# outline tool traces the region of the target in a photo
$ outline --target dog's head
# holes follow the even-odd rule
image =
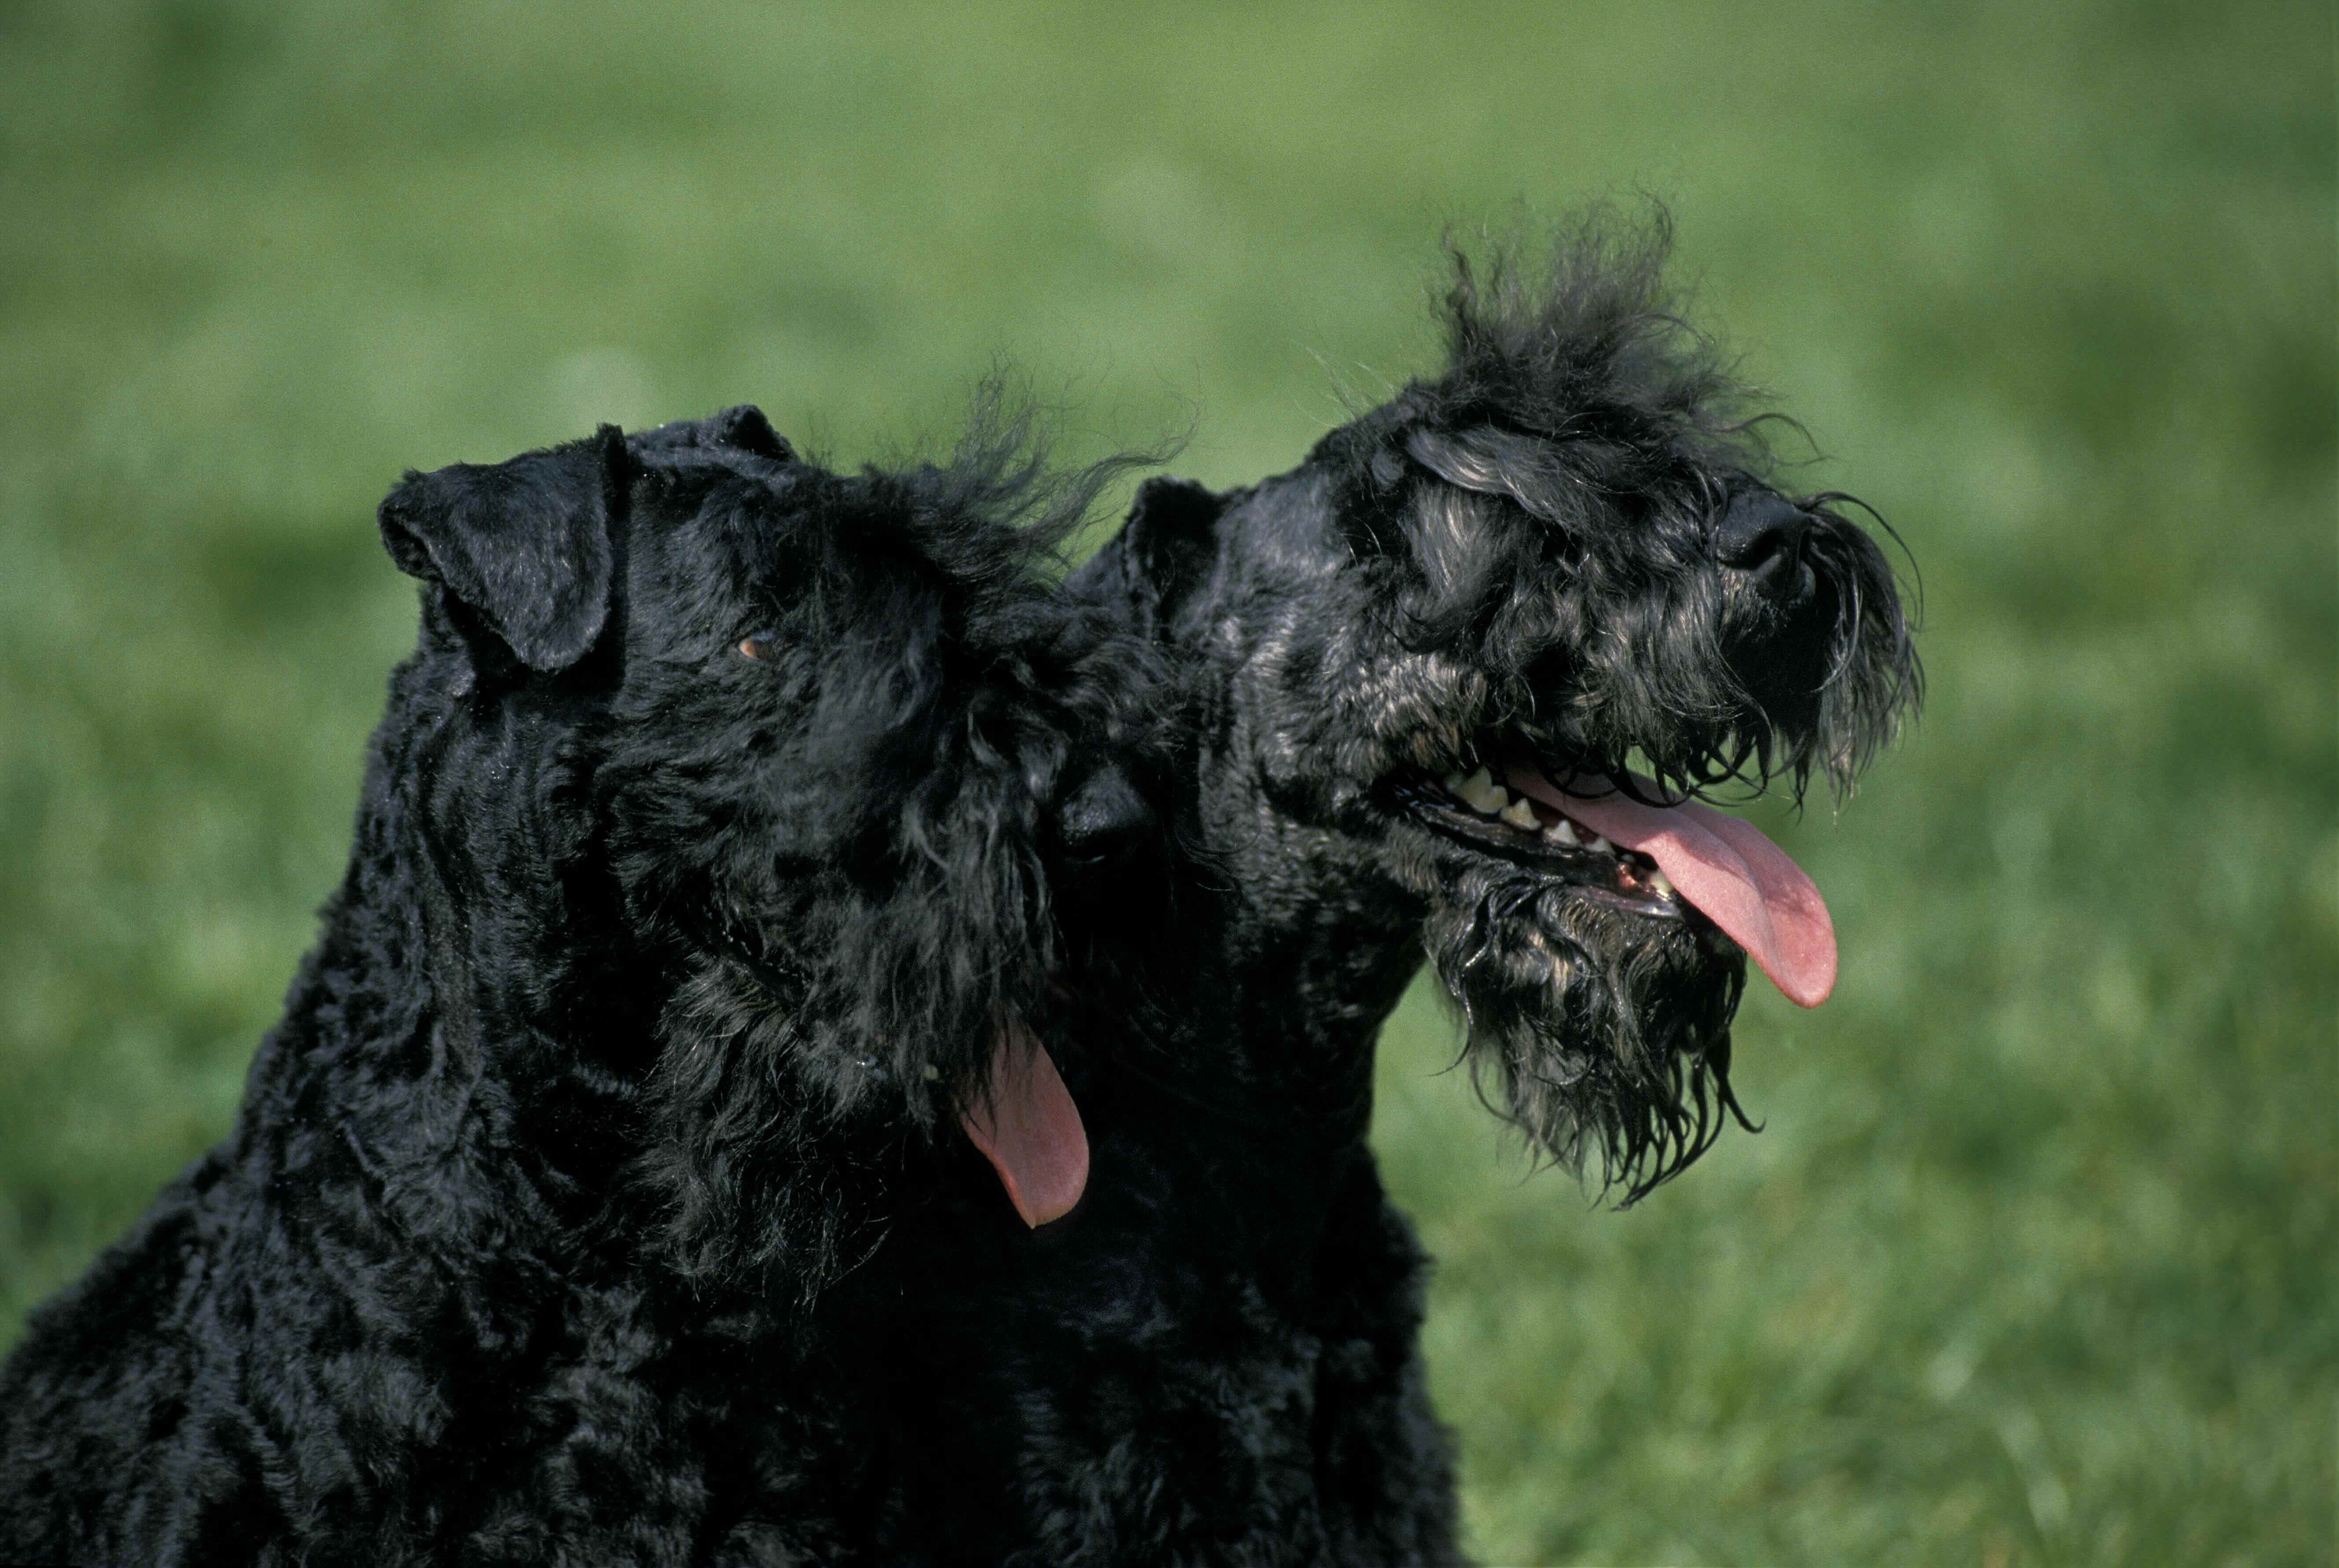
[[[564,971],[537,979],[587,1039],[632,1023],[639,1051],[637,1162],[667,1199],[692,1261],[713,1267],[756,1253],[813,1278],[850,1227],[826,1195],[837,1159],[866,1161],[866,1209],[909,1143],[962,1120],[1031,1221],[1070,1204],[1086,1167],[1078,1119],[1043,1049],[1051,1002],[1081,959],[1057,914],[1145,844],[1153,826],[1138,765],[1146,738],[1122,727],[1144,654],[1069,605],[1044,567],[1094,490],[1046,480],[1011,421],[983,420],[951,462],[844,476],[802,460],[753,408],[627,438],[617,431],[499,464],[411,476],[382,506],[383,534],[398,564],[428,582],[423,648],[402,678],[439,705],[433,814],[506,864],[504,885],[525,887],[515,941],[545,934]]]
[[[1833,983],[1833,933],[1810,882],[1762,833],[1695,798],[1731,786],[1848,784],[1918,697],[1920,676],[1891,569],[1841,495],[1782,492],[1739,391],[1663,292],[1663,222],[1638,235],[1588,223],[1561,238],[1547,266],[1499,256],[1483,273],[1459,256],[1446,310],[1448,366],[1323,439],[1299,469],[1231,495],[1158,480],[1079,585],[1202,663],[1198,830],[1251,893],[1288,902],[1293,881],[1312,879],[1327,908],[1382,887],[1402,896],[1369,907],[1413,911],[1441,980],[1466,1013],[1474,1066],[1492,1070],[1504,1109],[1545,1149],[1572,1164],[1594,1147],[1634,1196],[1706,1148],[1728,1107],[1728,1034],[1750,952],[1792,999],[1814,1005]]]

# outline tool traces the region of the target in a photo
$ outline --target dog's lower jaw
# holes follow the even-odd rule
[[[1632,1202],[1702,1154],[1737,1108],[1729,1085],[1731,1024],[1744,988],[1746,955],[1701,915],[1667,898],[1635,902],[1601,883],[1574,883],[1568,854],[1532,863],[1428,832],[1377,782],[1344,774],[1279,777],[1268,764],[1222,761],[1207,774],[1199,838],[1242,846],[1219,871],[1229,880],[1215,970],[1227,977],[1233,1010],[1222,1034],[1233,1044],[1223,1071],[1249,1078],[1274,1072],[1287,1102],[1364,1132],[1377,1036],[1426,958],[1466,1027],[1465,1054],[1486,1106],[1518,1128],[1536,1155],[1592,1176]]]
[[[1285,981],[1298,1005],[1288,1027],[1297,1039],[1335,1016],[1350,1023],[1343,1040],[1319,1049],[1369,1060],[1377,1031],[1425,958],[1465,1027],[1464,1054],[1485,1104],[1516,1127],[1536,1154],[1622,1190],[1628,1205],[1693,1162],[1717,1137],[1723,1113],[1740,1117],[1729,1085],[1730,1027],[1744,989],[1746,955],[1701,915],[1674,901],[1622,897],[1603,881],[1574,882],[1582,867],[1527,862],[1430,833],[1406,813],[1386,811],[1387,792],[1325,786],[1324,794],[1351,800],[1350,832],[1325,836],[1346,850],[1311,857],[1319,875],[1304,896],[1290,889],[1279,912],[1312,912],[1321,981]]]
[[[1724,1112],[1738,1112],[1729,1084],[1730,1026],[1744,986],[1745,956],[1708,929],[1683,919],[1655,919],[1522,878],[1485,875],[1460,880],[1430,914],[1425,939],[1439,981],[1464,1017],[1467,1060],[1485,1102],[1519,1129],[1537,1152],[1579,1171],[1596,1164],[1602,1186],[1622,1185],[1627,1204],[1686,1167],[1711,1145]]]

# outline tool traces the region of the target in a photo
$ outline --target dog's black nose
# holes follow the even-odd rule
[[[1740,496],[1733,501],[1715,528],[1715,549],[1724,565],[1754,570],[1773,556],[1795,553],[1816,518],[1782,498],[1766,491]]]
[[[1073,867],[1087,870],[1109,869],[1127,863],[1155,829],[1156,818],[1150,803],[1120,766],[1107,763],[1091,773],[1063,799],[1058,812],[1057,833],[1067,860]]]
[[[1782,600],[1797,597],[1808,575],[1801,559],[1803,540],[1819,519],[1782,498],[1766,491],[1741,495],[1729,508],[1715,528],[1714,549],[1722,565],[1746,574],[1754,587],[1766,597]]]

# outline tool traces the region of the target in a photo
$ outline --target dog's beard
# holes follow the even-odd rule
[[[1522,1130],[1538,1151],[1579,1172],[1596,1159],[1604,1188],[1622,1186],[1628,1205],[1696,1159],[1719,1135],[1724,1112],[1745,1123],[1729,1085],[1730,1025],[1744,987],[1745,957],[1698,920],[1650,918],[1613,906],[1562,881],[1494,861],[1475,859],[1467,867],[1446,873],[1425,933],[1431,962],[1467,1023],[1466,1056],[1483,1100]]]

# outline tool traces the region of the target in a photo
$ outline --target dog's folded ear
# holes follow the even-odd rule
[[[1085,597],[1120,600],[1134,611],[1137,624],[1148,636],[1159,638],[1184,599],[1205,581],[1217,557],[1217,522],[1228,505],[1227,498],[1190,481],[1158,477],[1140,486],[1123,529],[1074,576],[1071,586]]]
[[[610,521],[625,483],[627,461],[624,436],[615,426],[604,426],[591,438],[490,465],[456,464],[430,473],[410,473],[380,505],[379,521],[387,551],[401,571],[439,586],[480,618],[530,667],[548,674],[576,664],[597,641],[608,613],[613,564]]]

